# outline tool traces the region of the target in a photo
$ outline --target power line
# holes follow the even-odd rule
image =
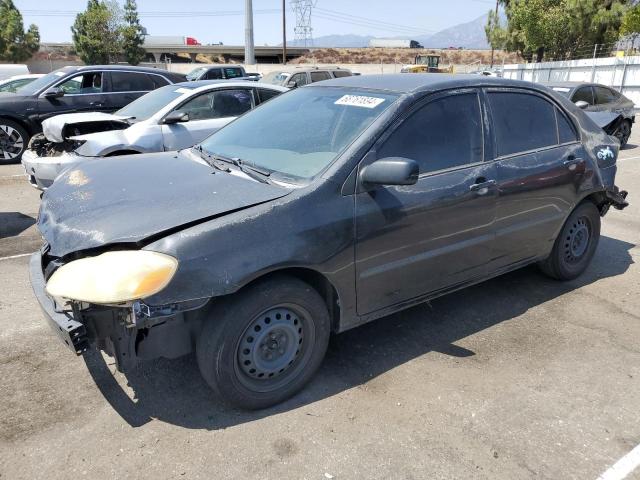
[[[427,31],[411,30],[407,30],[390,27],[382,24],[377,24],[366,22],[352,20],[345,18],[329,15],[322,13],[316,13],[315,16],[326,20],[358,26],[370,28],[403,35],[406,36],[414,36],[431,33]]]
[[[348,19],[352,19],[355,21],[361,21],[367,23],[371,23],[377,25],[386,25],[386,26],[401,30],[409,30],[423,32],[430,30],[419,27],[415,27],[384,21],[346,13],[333,10],[316,7],[316,10],[325,14]]]
[[[244,10],[230,10],[228,11],[142,11],[138,12],[141,17],[153,18],[196,17],[238,16],[244,15]],[[60,17],[75,16],[83,11],[67,10],[21,10],[23,15],[47,17]],[[282,12],[278,9],[253,10],[253,14],[278,14]]]

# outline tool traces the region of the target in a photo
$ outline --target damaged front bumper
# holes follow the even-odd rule
[[[197,300],[159,306],[150,306],[141,301],[125,306],[103,306],[73,303],[60,305],[45,292],[46,281],[43,269],[43,253],[39,251],[31,256],[29,268],[30,279],[34,293],[49,325],[53,331],[67,347],[77,355],[81,355],[90,348],[102,350],[115,359],[117,370],[125,371],[135,366],[141,360],[147,360],[160,357],[169,358],[176,358],[191,352],[193,348],[193,339],[201,324],[200,314],[208,299]]]
[[[75,153],[63,152],[59,155],[51,157],[41,157],[33,150],[28,149],[23,153],[22,160],[29,182],[32,186],[40,190],[46,190],[60,174],[68,168],[85,159]]]

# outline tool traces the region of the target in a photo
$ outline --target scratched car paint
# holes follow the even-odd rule
[[[63,341],[77,354],[97,346],[112,356],[123,371],[146,359],[179,357],[195,350],[203,377],[220,399],[244,408],[262,408],[284,400],[303,387],[321,363],[330,335],[531,263],[538,263],[549,276],[563,280],[574,278],[586,269],[597,247],[601,217],[612,207],[624,209],[626,193],[615,186],[618,144],[568,100],[529,83],[490,78],[438,75],[389,75],[338,79],[292,91],[249,113],[189,150],[89,162],[63,174],[43,196],[38,225],[46,243],[30,262],[32,285],[50,323]],[[519,108],[536,115],[519,115]]]

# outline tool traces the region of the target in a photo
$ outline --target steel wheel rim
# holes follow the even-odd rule
[[[312,319],[306,310],[296,305],[288,304],[279,304],[265,310],[253,318],[241,336],[236,347],[234,364],[237,376],[243,385],[256,392],[267,392],[275,390],[289,383],[308,362],[315,337]]]
[[[587,217],[582,216],[576,219],[571,226],[565,237],[564,247],[565,259],[569,264],[574,264],[580,262],[588,250],[591,240],[591,225]]]
[[[0,125],[0,152],[5,160],[17,158],[21,153],[24,147],[24,140],[19,131],[8,125]]]

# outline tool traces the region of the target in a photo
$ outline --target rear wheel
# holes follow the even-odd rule
[[[616,130],[613,135],[620,141],[621,148],[625,146],[627,143],[631,134],[631,122],[628,120],[624,120]]]
[[[11,163],[20,161],[23,153],[26,148],[29,138],[28,132],[18,123],[7,119],[0,119],[0,163]]]
[[[592,202],[586,201],[578,206],[570,215],[556,240],[550,256],[540,264],[541,269],[548,275],[559,280],[571,280],[582,274],[589,264],[596,250],[600,234],[600,213]]]
[[[309,285],[295,278],[284,276],[278,276],[258,283],[224,301],[213,309],[199,337],[196,348],[199,367],[204,378],[218,396],[230,404],[247,409],[264,408],[285,400],[305,385],[318,368],[326,352],[330,331],[330,321],[328,312],[322,297]]]

